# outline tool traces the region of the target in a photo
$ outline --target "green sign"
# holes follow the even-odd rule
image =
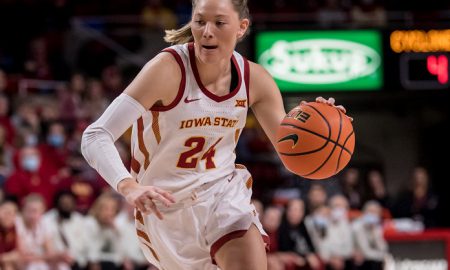
[[[281,90],[285,92],[306,91],[370,90],[376,90],[382,88],[382,59],[381,36],[377,31],[363,30],[353,31],[296,31],[261,32],[256,35],[256,53],[258,63],[265,67],[273,77]]]

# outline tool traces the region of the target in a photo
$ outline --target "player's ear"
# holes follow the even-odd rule
[[[239,30],[237,34],[237,38],[239,39],[243,37],[248,29],[250,23],[249,19],[245,18],[245,19],[240,20]]]

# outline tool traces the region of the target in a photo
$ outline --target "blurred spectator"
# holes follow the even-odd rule
[[[341,195],[336,195],[331,198],[329,207],[325,205],[316,208],[313,213],[305,218],[305,224],[311,237],[317,252],[325,265],[325,269],[334,270],[352,270],[353,266],[352,259],[354,250],[353,246],[352,230],[347,217],[348,203],[346,199]]]
[[[384,7],[380,4],[378,0],[359,0],[359,3],[356,5],[354,5],[351,11],[351,15],[353,23],[356,27],[384,27],[387,22],[387,15]]]
[[[21,256],[21,262],[24,262],[24,270],[46,270],[55,267],[60,270],[64,270],[69,269],[64,254],[59,254],[54,251],[52,240],[53,236],[50,230],[43,222],[42,217],[45,210],[45,202],[41,196],[35,194],[31,194],[23,199],[22,218],[17,220],[17,232],[19,236],[19,249]]]
[[[87,264],[87,247],[89,243],[89,239],[87,237],[87,231],[85,227],[84,217],[75,211],[76,206],[75,195],[69,191],[61,191],[55,195],[55,207],[49,211],[44,215],[44,222],[52,236],[51,241],[55,251],[62,255],[72,270],[83,269]]]
[[[262,224],[270,239],[270,252],[274,252],[279,250],[278,245],[278,231],[281,221],[282,214],[282,210],[278,207],[272,206],[268,206],[261,217]]]
[[[299,255],[292,251],[287,251],[283,252],[279,251],[278,237],[279,233],[279,228],[281,221],[282,214],[282,210],[278,207],[272,206],[266,207],[266,209],[262,218],[261,219],[263,227],[270,239],[270,243],[269,252],[267,255],[268,265],[268,269],[273,270],[283,270],[296,267],[305,265],[305,260]]]
[[[325,250],[324,259],[328,261],[329,269],[341,269],[350,270],[354,267],[352,258],[354,254],[354,243],[351,226],[348,217],[348,213],[349,207],[347,199],[341,195],[336,195],[330,198],[329,205],[331,210],[330,217],[330,222],[328,228],[328,238],[327,249]],[[344,268],[338,268],[343,264]]]
[[[31,78],[38,79],[49,80],[53,79],[53,74],[52,67],[49,62],[49,57],[47,43],[44,37],[38,37],[30,42],[29,47],[29,54],[27,59],[24,64],[24,72],[26,77]]]
[[[104,90],[108,98],[111,100],[117,97],[124,90],[124,86],[123,77],[121,70],[115,65],[109,65],[102,70],[101,75],[101,79]]]
[[[10,118],[11,114],[10,113],[11,108],[10,107],[10,101],[7,96],[6,96],[2,93],[0,93],[0,125],[4,130],[4,135],[7,142],[11,144],[14,143],[15,129],[13,124]]]
[[[298,260],[297,266],[306,269],[320,269],[321,265],[320,261],[316,254],[310,237],[303,221],[305,213],[305,206],[303,200],[299,199],[294,199],[289,202],[279,230],[279,251],[293,251],[302,258]],[[302,265],[301,262],[306,262],[306,265]]]
[[[58,187],[59,190],[69,190],[76,196],[76,210],[83,214],[87,214],[92,205],[101,193],[103,189],[109,189],[109,185],[99,176],[97,172],[90,167],[80,153],[73,153],[68,159],[68,164],[70,175],[66,178],[62,179]]]
[[[0,127],[0,186],[3,186],[4,181],[10,176],[14,169],[13,162],[13,156],[14,150],[12,146],[6,141],[6,134],[5,130],[1,125]]]
[[[19,104],[11,117],[12,124],[13,124],[16,131],[21,132],[25,130],[30,131],[35,134],[40,134],[41,130],[40,118],[36,111],[36,107],[35,103],[30,98],[26,98],[28,99],[20,100]]]
[[[135,208],[129,204],[125,203],[123,212],[124,218],[116,220],[121,233],[121,244],[125,253],[124,268],[128,270],[147,270],[149,264],[142,252],[140,246],[140,242],[138,238],[136,233],[135,220],[134,212]]]
[[[367,179],[366,185],[367,183],[365,194],[365,200],[363,201],[368,201],[373,200],[378,202],[383,208],[383,218],[390,218],[391,216],[392,202],[390,197],[386,189],[384,178],[382,174],[379,170],[370,170],[367,176],[366,181]]]
[[[381,220],[382,209],[380,204],[375,201],[369,201],[364,204],[363,215],[353,222],[352,226],[355,239],[356,248],[355,263],[360,270],[383,270],[383,261],[387,254],[387,244],[383,236],[383,230]]]
[[[0,201],[0,269],[5,270],[12,270],[19,269],[20,256],[18,250],[18,237],[15,224],[18,209],[16,204],[10,201]]]
[[[152,30],[158,30],[175,29],[177,26],[177,18],[171,9],[166,8],[161,0],[145,0],[146,3],[142,10],[141,16],[144,26]]]
[[[110,102],[105,95],[103,86],[100,80],[96,79],[89,80],[86,95],[83,101],[84,112],[86,113],[86,117],[91,121],[94,121],[99,118],[102,113],[103,113]]]
[[[345,169],[342,175],[341,184],[341,190],[343,194],[347,199],[349,203],[350,209],[361,209],[362,203],[363,197],[362,199],[363,194],[361,185],[360,180],[360,174],[358,169],[350,167]]]
[[[428,171],[423,167],[417,167],[413,169],[411,181],[411,186],[399,195],[395,208],[395,217],[408,217],[423,223],[427,228],[436,226],[437,222],[437,214],[436,210],[438,205],[438,197],[433,191],[430,186],[430,181]]]
[[[319,184],[312,184],[308,192],[307,197],[307,213],[312,213],[318,208],[326,205],[327,201],[327,194],[323,185]]]
[[[13,144],[14,142],[14,137],[16,132],[13,124],[10,117],[11,117],[10,110],[10,102],[8,98],[8,97],[1,93],[0,94],[0,125],[4,130],[6,142]]]
[[[121,241],[122,237],[117,222],[116,218],[120,208],[119,207],[118,199],[111,194],[107,193],[103,193],[96,201],[91,209],[90,214],[86,221],[86,228],[90,242],[88,246],[88,256],[91,270],[116,270],[120,269],[123,263],[125,255]]]
[[[305,226],[310,237],[314,247],[318,255],[327,263],[328,261],[325,255],[325,251],[327,248],[328,227],[330,222],[330,208],[326,205],[322,205],[315,207],[310,214],[305,217]]]
[[[53,202],[53,197],[60,179],[54,174],[53,170],[43,166],[41,156],[37,148],[29,146],[26,146],[21,148],[19,154],[19,162],[18,166],[11,176],[5,181],[5,192],[10,195],[16,196],[19,201],[23,200],[28,194],[35,193],[42,195],[44,198],[47,206],[51,206]]]
[[[17,145],[24,147],[25,146],[34,147],[38,147],[39,142],[40,144],[40,139],[37,133],[32,130],[33,129],[27,128],[25,128],[21,130],[21,133]],[[17,162],[17,151],[16,154],[14,158],[14,162]]]
[[[49,125],[49,129],[47,133],[45,142],[38,146],[40,150],[43,164],[45,165],[55,173],[61,173],[62,170],[66,169],[66,161],[68,157],[69,153],[66,147],[66,131],[64,127],[60,122],[54,122]],[[67,174],[63,174],[64,177]]]
[[[59,105],[60,119],[64,120],[72,124],[79,118],[84,117],[84,115],[82,103],[82,99],[86,91],[86,83],[85,79],[83,75],[79,73],[72,74],[69,87],[64,86],[60,86],[58,90],[58,99]]]
[[[57,100],[53,99],[48,101],[40,106],[40,117],[41,131],[43,134],[47,134],[50,128],[50,125],[55,122],[59,121],[60,117],[59,105]]]

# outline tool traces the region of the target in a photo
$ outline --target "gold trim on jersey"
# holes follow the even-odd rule
[[[251,189],[253,184],[253,179],[251,176],[246,182],[246,187],[249,189]]]
[[[143,239],[149,243],[150,245],[151,243],[150,238],[147,233],[141,230],[136,228],[136,230],[137,236]]]
[[[143,243],[150,251],[155,259],[156,260],[159,262],[160,262],[160,260],[157,254],[156,253],[156,252],[152,247],[145,243]]]
[[[246,166],[245,166],[241,164],[235,164],[235,168],[238,169],[247,169]]]
[[[157,143],[160,144],[161,138],[159,123],[159,112],[157,111],[152,111],[152,118],[153,116],[152,125],[152,129],[156,139]]]
[[[140,117],[137,122],[138,130],[138,143],[140,151],[141,151],[145,158],[144,163],[144,169],[146,170],[148,167],[150,163],[149,158],[149,153],[145,145],[143,136],[144,128],[143,118],[141,117]]]
[[[131,165],[130,163],[131,170],[137,174],[139,173],[141,165],[135,158],[132,154],[131,159]]]
[[[142,213],[138,210],[136,210],[135,219],[140,222],[140,224],[144,225],[144,219]]]

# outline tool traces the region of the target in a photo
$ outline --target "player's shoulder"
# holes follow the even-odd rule
[[[151,80],[153,86],[158,86],[160,82],[163,85],[167,87],[173,82],[176,89],[178,86],[176,82],[180,80],[182,76],[182,74],[179,62],[174,55],[170,53],[160,52],[145,64],[141,71],[142,75],[144,75],[145,80]]]
[[[144,69],[156,69],[160,71],[167,71],[171,69],[177,68],[178,70],[179,66],[179,62],[178,64],[176,57],[171,53],[166,52],[168,51],[161,51],[161,52],[151,59],[145,64]]]
[[[253,86],[258,88],[266,86],[267,87],[272,87],[274,83],[273,79],[269,72],[262,66],[254,62],[250,61],[249,60],[250,78],[250,89]]]
[[[249,60],[248,59],[250,71],[250,78],[258,78],[260,79],[261,77],[266,78],[272,78],[269,72],[263,67],[261,65]]]
[[[249,78],[250,90],[249,88],[251,99],[251,104],[257,102],[266,97],[271,97],[275,93],[274,89],[277,89],[277,85],[268,71],[262,66],[249,60],[249,64],[250,74]]]

